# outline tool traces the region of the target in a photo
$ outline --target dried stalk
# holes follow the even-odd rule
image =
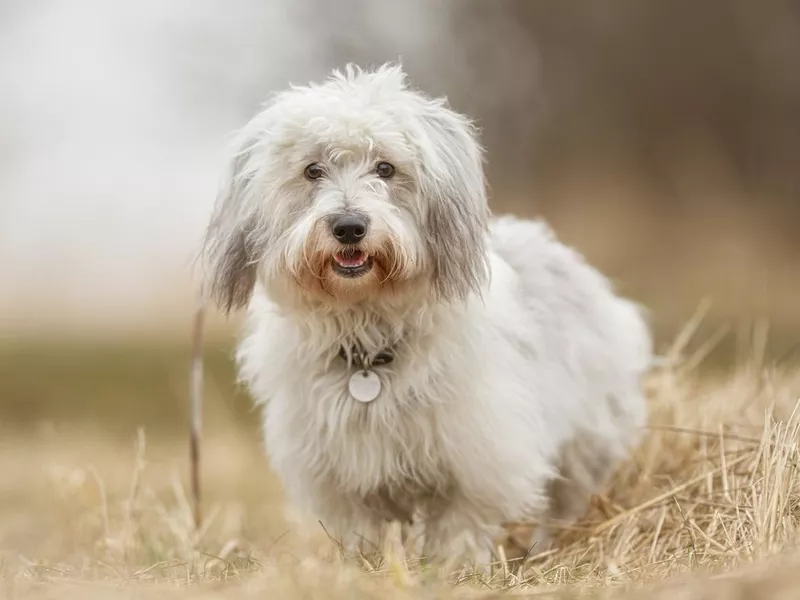
[[[200,478],[200,446],[202,423],[203,362],[203,330],[205,305],[201,299],[196,309],[193,322],[191,371],[190,424],[190,450],[191,490],[193,505],[193,513],[195,529],[199,530],[202,522]]]

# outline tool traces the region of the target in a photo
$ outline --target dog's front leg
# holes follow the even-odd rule
[[[492,561],[492,542],[499,528],[487,524],[480,505],[470,500],[461,493],[457,492],[447,502],[433,508],[429,513],[425,526],[423,556],[431,562],[449,566],[464,565],[487,567]]]
[[[380,551],[385,527],[385,520],[365,506],[359,502],[345,499],[331,499],[326,507],[320,513],[320,520],[328,533],[341,548],[347,556],[362,556],[369,557]]]
[[[307,525],[312,525],[318,532],[320,525],[333,544],[346,556],[371,556],[380,549],[385,521],[378,513],[364,503],[362,499],[350,494],[344,494],[333,485],[318,482],[314,485],[300,485],[296,477],[287,491],[289,500],[286,514],[287,520],[301,530],[305,530]]]

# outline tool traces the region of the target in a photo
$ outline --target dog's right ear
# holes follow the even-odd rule
[[[204,286],[224,313],[228,313],[232,310],[244,307],[248,302],[255,286],[258,262],[263,248],[263,235],[264,225],[257,203],[258,199],[253,190],[253,180],[257,166],[253,161],[253,153],[259,141],[257,136],[246,135],[247,127],[233,144],[234,152],[220,190],[210,223],[206,231],[203,249],[206,277]]]

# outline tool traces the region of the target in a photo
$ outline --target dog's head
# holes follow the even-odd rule
[[[322,302],[357,303],[416,290],[447,300],[462,298],[480,287],[486,278],[485,235],[488,213],[480,147],[470,121],[446,107],[444,100],[433,100],[407,88],[401,68],[387,65],[371,73],[350,67],[320,85],[293,87],[276,95],[239,134],[228,173],[206,236],[205,250],[210,270],[210,290],[226,311],[246,304],[258,279],[279,302],[311,297]]]

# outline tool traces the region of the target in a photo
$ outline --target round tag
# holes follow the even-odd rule
[[[364,403],[368,403],[376,399],[381,391],[381,381],[377,374],[370,370],[360,370],[351,375],[348,386],[350,393],[355,400]]]

